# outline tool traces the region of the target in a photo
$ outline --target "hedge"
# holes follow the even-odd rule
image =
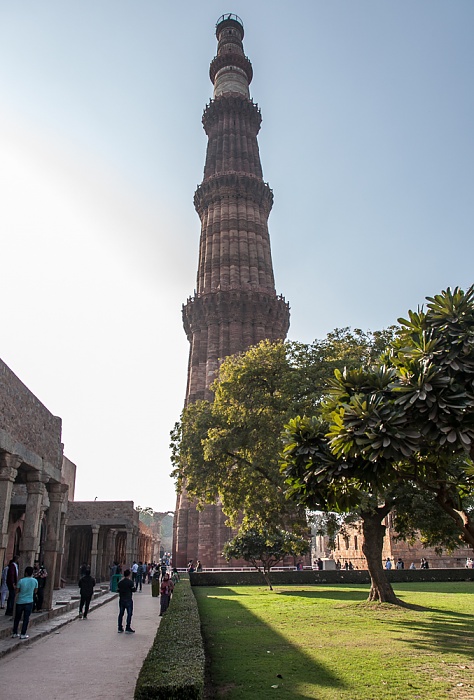
[[[135,700],[200,700],[203,696],[205,658],[197,604],[188,580],[182,579],[175,587],[171,602],[167,612],[163,616],[152,646],[143,664],[138,677],[134,696]]]
[[[370,577],[367,570],[339,570],[317,571],[305,570],[307,571],[270,571],[270,577],[273,585],[301,585],[324,584],[370,584]],[[435,582],[474,581],[474,570],[470,569],[460,568],[456,569],[442,569],[392,570],[384,572],[391,583],[412,582]],[[230,572],[206,572],[190,574],[191,586],[229,586],[246,585],[267,586],[262,576],[258,571]]]

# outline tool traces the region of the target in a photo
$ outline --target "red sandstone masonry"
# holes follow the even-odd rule
[[[208,143],[203,182],[196,190],[194,204],[201,221],[201,232],[196,293],[183,307],[183,322],[190,346],[186,403],[212,397],[209,388],[223,359],[228,355],[243,351],[264,339],[276,340],[285,339],[289,325],[289,304],[276,294],[267,221],[273,204],[273,193],[263,179],[257,139],[261,121],[260,109],[248,96],[248,85],[252,77],[252,66],[242,50],[243,28],[236,19],[226,18],[217,25],[218,54],[211,64],[210,76],[215,86],[215,96],[204,110],[203,125],[208,137]],[[199,513],[184,491],[178,496],[174,529],[173,562],[181,568],[191,559],[200,559],[204,567],[227,565],[222,556],[223,545],[233,535],[224,523],[225,518],[219,505],[211,505]]]
[[[46,408],[19,379],[1,359],[0,361],[0,429],[33,453],[56,468],[61,468],[62,453],[61,434],[61,419],[51,414]]]

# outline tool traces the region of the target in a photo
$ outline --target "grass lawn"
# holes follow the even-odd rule
[[[231,700],[298,698],[368,700],[443,699],[474,700],[474,582],[461,583],[429,583],[399,584],[394,587],[397,595],[410,607],[402,608],[384,604],[366,604],[368,587],[359,585],[328,585],[275,587],[273,593],[263,587],[193,588],[199,607],[206,648],[209,658],[209,697]]]

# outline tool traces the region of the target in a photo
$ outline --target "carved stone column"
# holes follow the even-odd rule
[[[60,536],[60,540],[55,574],[54,583],[54,589],[57,590],[61,588],[61,580],[63,576],[63,570],[65,550],[66,538],[67,517],[67,513],[61,512]]]
[[[107,529],[105,527],[101,527],[99,532],[98,541],[98,547],[96,572],[96,576],[97,582],[104,582],[104,564],[106,560],[106,554],[105,550],[106,544]]]
[[[107,580],[111,579],[111,573],[110,567],[115,560],[115,536],[116,532],[113,528],[109,528],[107,532],[105,548],[105,557],[104,566],[103,566]]]
[[[49,478],[39,471],[37,471],[27,473],[27,495],[24,524],[20,550],[20,575],[22,576],[26,566],[33,566],[39,546],[40,532],[40,520],[42,513],[42,507],[45,488],[45,483]]]
[[[100,526],[92,526],[91,530],[92,532],[92,537],[91,560],[91,575],[96,579],[97,571],[97,566],[98,544],[98,538],[99,534]]]
[[[7,453],[0,454],[0,564],[3,570],[5,554],[8,543],[8,529],[12,492],[18,469],[21,463],[21,457]]]
[[[128,569],[132,565],[133,561],[134,551],[134,533],[132,528],[126,528],[126,560],[125,565]]]
[[[47,487],[50,505],[49,506],[47,521],[48,526],[46,540],[44,547],[44,564],[48,573],[43,604],[44,608],[48,610],[52,608],[53,591],[55,582],[58,553],[61,547],[61,513],[65,495],[68,491],[67,485],[59,483],[49,483]]]

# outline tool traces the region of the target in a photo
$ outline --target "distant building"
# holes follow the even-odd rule
[[[387,557],[396,562],[400,558],[404,561],[405,568],[409,568],[410,564],[414,563],[416,568],[420,568],[421,558],[427,559],[431,568],[461,568],[465,566],[466,559],[473,555],[473,550],[466,545],[459,548],[450,554],[446,553],[438,554],[434,548],[425,548],[419,539],[411,544],[398,539],[394,524],[394,515],[390,513],[384,521],[386,528],[383,546],[382,560],[385,561]],[[334,550],[329,549],[327,538],[323,538],[325,542],[318,541],[318,545],[321,551],[325,550],[326,555],[340,561],[343,565],[346,560],[351,562],[354,568],[363,569],[367,568],[366,560],[362,550],[364,540],[360,524],[356,523],[352,527],[346,528],[346,535],[340,534],[336,536],[335,546]]]

